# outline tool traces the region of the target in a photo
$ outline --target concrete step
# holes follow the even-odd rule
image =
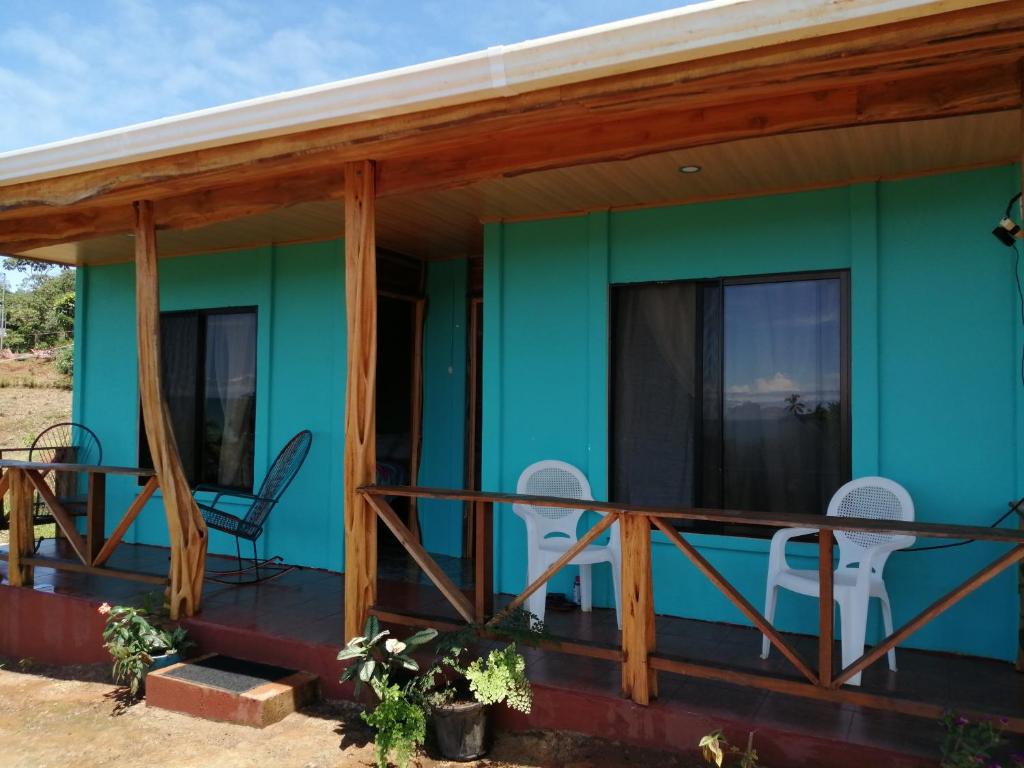
[[[203,718],[262,728],[279,721],[299,708],[319,698],[318,676],[311,673],[248,661],[218,654],[210,654],[150,672],[145,683],[147,705]]]

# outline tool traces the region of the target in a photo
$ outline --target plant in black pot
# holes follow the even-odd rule
[[[490,741],[489,714],[492,706],[501,703],[524,713],[529,713],[532,705],[532,691],[526,675],[526,662],[513,642],[483,653],[478,650],[474,629],[470,628],[447,636],[439,644],[435,664],[422,677],[423,698],[429,707],[438,749],[444,758],[457,761],[474,760],[486,754]]]
[[[363,683],[367,685],[377,699],[377,704],[372,710],[362,713],[361,718],[374,729],[377,761],[379,768],[387,768],[388,759],[392,754],[399,767],[405,768],[426,737],[425,705],[419,665],[410,653],[434,640],[438,633],[433,629],[425,629],[402,640],[390,637],[389,630],[381,630],[377,618],[372,616],[367,619],[363,636],[353,638],[338,655],[338,660],[351,662],[340,677],[342,682],[355,681],[357,695]]]

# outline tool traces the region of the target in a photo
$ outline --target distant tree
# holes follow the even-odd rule
[[[786,408],[790,413],[796,416],[800,416],[807,412],[807,407],[802,400],[802,395],[798,393],[795,393],[785,398]]]
[[[63,265],[57,265],[34,260],[10,256],[5,256],[3,263],[3,268],[10,271],[36,273],[44,273],[56,270],[67,271],[69,268]]]
[[[71,270],[62,270],[54,274],[37,271],[32,272],[25,278],[21,289],[6,294],[7,334],[3,345],[15,351],[28,351],[34,348],[48,348],[57,346],[68,341],[73,335],[75,291],[75,273]]]

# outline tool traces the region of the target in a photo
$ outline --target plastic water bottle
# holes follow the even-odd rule
[[[580,577],[578,574],[575,578],[572,589],[572,602],[577,605],[580,605],[581,601],[581,584]]]

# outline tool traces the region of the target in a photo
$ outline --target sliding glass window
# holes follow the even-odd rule
[[[193,485],[202,483],[250,491],[253,485],[256,378],[256,339],[257,317],[255,308],[161,313],[162,383],[175,437],[187,479]],[[140,417],[140,465],[151,466],[151,460]]]
[[[848,320],[846,272],[614,286],[612,290],[611,339],[611,493],[613,500],[629,503],[681,507],[698,506],[762,512],[824,513],[830,496],[849,476]]]

